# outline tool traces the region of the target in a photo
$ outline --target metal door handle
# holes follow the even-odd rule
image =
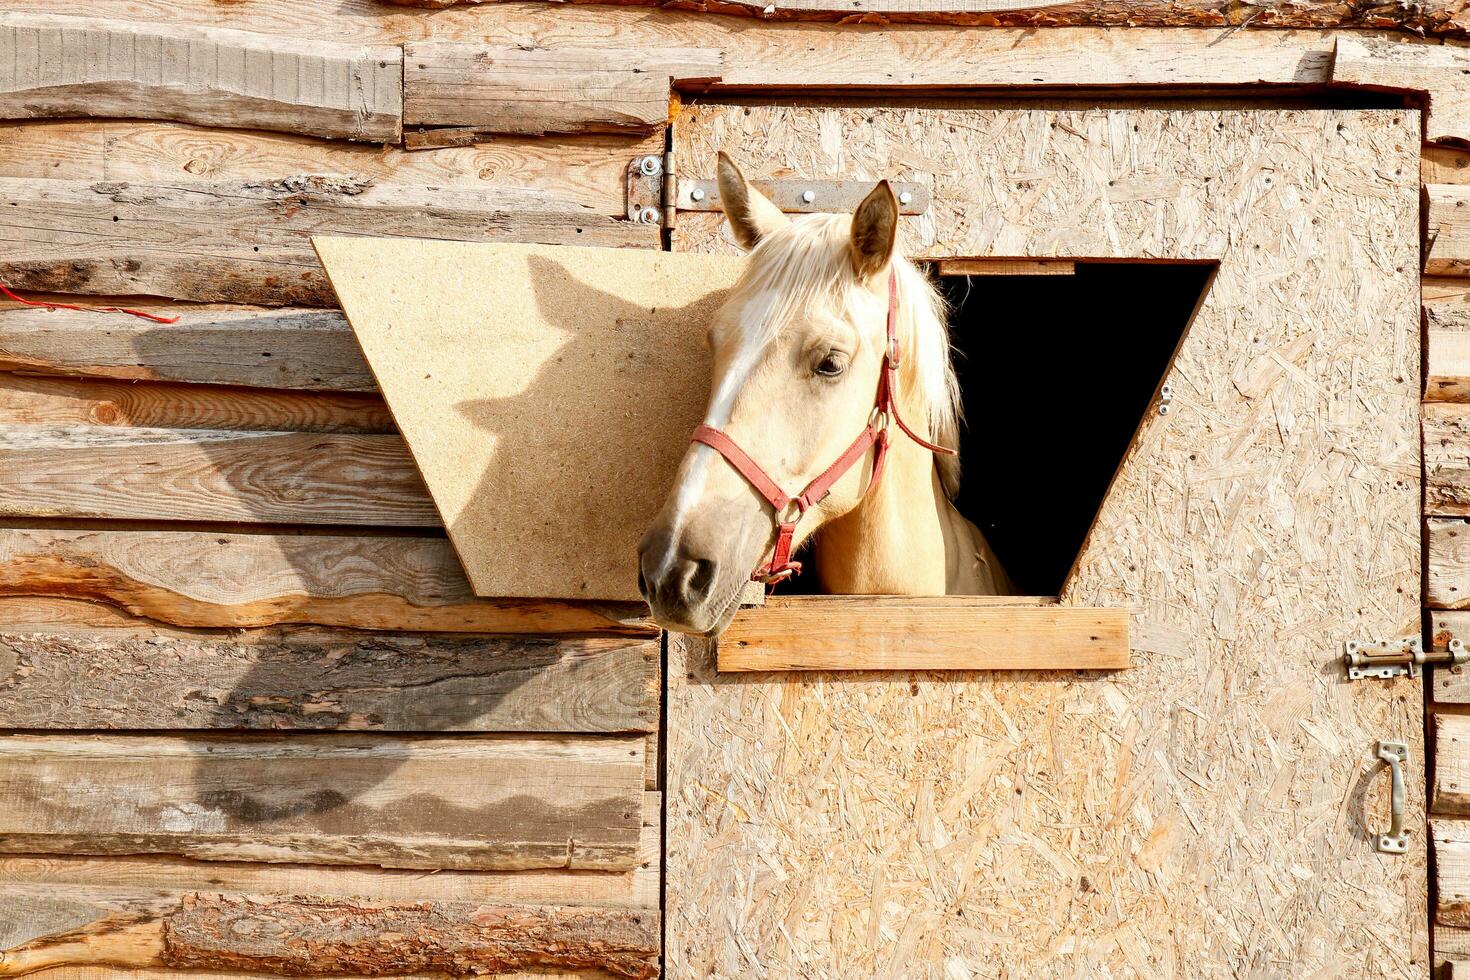
[[[1408,746],[1404,743],[1379,740],[1377,744],[1377,757],[1389,765],[1391,778],[1391,825],[1387,834],[1379,834],[1376,839],[1376,848],[1379,852],[1401,854],[1407,852],[1407,842],[1404,830],[1405,802],[1406,791],[1403,769],[1409,758]]]

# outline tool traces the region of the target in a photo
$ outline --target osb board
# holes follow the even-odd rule
[[[317,237],[317,251],[441,515],[476,594],[484,596],[638,600],[636,545],[662,503],[710,391],[704,326],[741,266],[738,260],[631,250]]]
[[[929,182],[935,205],[907,230],[932,255],[1142,256],[1222,260],[1219,272],[1171,372],[1175,411],[1149,421],[1104,506],[1064,603],[1131,607],[1135,667],[1121,674],[719,676],[702,641],[671,643],[667,708],[667,965],[669,976],[1413,976],[1428,972],[1421,689],[1418,684],[1346,684],[1336,659],[1341,638],[1419,632],[1418,118],[1400,111],[860,110],[709,105],[686,113],[675,134],[681,173],[712,173],[714,150],[729,149],[750,175],[888,177]],[[1374,852],[1370,835],[1388,822],[1387,771],[1372,757],[1377,738],[1409,742],[1408,855],[1389,859]],[[716,250],[722,237],[681,214],[675,248]],[[1039,306],[1025,324],[995,323],[994,329],[1040,329],[1047,313]],[[1065,457],[1065,431],[1037,460]]]

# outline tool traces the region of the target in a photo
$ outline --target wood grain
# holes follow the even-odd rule
[[[301,631],[270,638],[212,634],[139,633],[119,630],[24,631],[8,625],[0,634],[0,727],[15,729],[217,729],[526,732],[652,732],[658,727],[657,640],[459,637],[440,635],[366,634]]]
[[[1470,716],[1437,714],[1433,716],[1435,747],[1431,794],[1431,808],[1433,813],[1441,815],[1470,815]]]
[[[1470,183],[1470,151],[1454,147],[1426,145],[1421,153],[1421,179],[1426,184],[1457,184]]]
[[[1470,704],[1470,665],[1459,665],[1452,667],[1433,667],[1432,672],[1432,700],[1442,704]],[[1470,611],[1431,610],[1431,643],[1434,650],[1446,650],[1451,639],[1458,639],[1470,645]]]
[[[1343,35],[1336,38],[1332,77],[1332,84],[1392,92],[1412,91],[1423,92],[1429,97],[1423,127],[1423,138],[1426,143],[1470,144],[1470,53],[1470,49],[1448,45],[1427,45],[1401,42],[1395,39]]]
[[[438,527],[440,520],[402,439],[396,435],[102,427],[0,425],[0,515],[31,517],[76,517],[144,520]]]
[[[372,184],[351,178],[314,175],[265,181],[150,184],[0,178],[0,235],[0,280],[12,288],[88,294],[141,294],[215,302],[324,306],[336,303],[309,243],[314,234],[338,234],[494,241],[520,241],[657,248],[659,228],[583,211],[551,194],[532,190],[443,188]]]
[[[527,600],[493,600],[474,597],[448,541],[435,538],[227,533],[196,531],[101,531],[0,529],[0,595],[82,599],[119,607],[132,615],[178,626],[229,628],[301,623],[369,629],[510,634],[579,634],[658,635],[641,604],[598,604]]]
[[[1430,517],[1425,520],[1426,537],[1425,544],[1425,605],[1434,609],[1456,609],[1470,606],[1470,523],[1459,519]]]
[[[1227,0],[1089,0],[1026,2],[1022,0],[847,0],[779,0],[768,4],[757,0],[579,0],[585,3],[606,3],[753,16],[765,20],[828,20],[902,23],[906,22],[1037,27],[1183,27],[1334,28],[1392,30],[1457,37],[1470,36],[1470,16],[1457,0],[1433,0],[1421,4],[1355,6],[1329,0],[1262,0],[1245,7]],[[463,4],[491,3],[495,0],[387,0],[403,6],[445,8]]]
[[[47,891],[22,888],[13,898],[40,905],[54,930],[8,949],[0,975],[20,975],[59,965],[105,964],[130,967],[252,972],[296,976],[412,976],[425,973],[441,976],[503,975],[524,970],[597,970],[603,976],[646,978],[657,976],[660,939],[658,910],[552,905],[512,905],[457,901],[386,902],[344,897],[260,896],[195,891],[176,896],[140,895],[93,887]]]
[[[1447,402],[1470,402],[1470,331],[1430,328],[1427,332],[1425,386],[1424,396],[1426,401]]]
[[[1427,185],[1424,190],[1427,203],[1424,272],[1429,275],[1470,277],[1470,185]]]
[[[1430,832],[1434,851],[1438,902],[1435,912],[1436,924],[1470,929],[1470,820],[1438,818],[1430,820]]]
[[[380,865],[384,867],[518,870],[540,868],[630,870],[638,861],[644,768],[642,736],[510,736],[404,737],[317,734],[297,737],[11,735],[0,741],[0,853],[172,854],[207,860]]]
[[[1470,279],[1456,278],[1426,277],[1421,280],[1424,316],[1428,330],[1470,331]]]
[[[507,135],[482,137],[472,146],[416,151],[269,132],[207,128],[169,122],[94,120],[44,122],[0,128],[0,176],[105,181],[165,182],[172,180],[239,181],[267,180],[308,173],[332,173],[379,183],[462,188],[533,188],[557,195],[560,200],[605,215],[625,214],[624,177],[628,160],[664,148],[663,134],[593,134],[547,138]]]
[[[126,302],[130,306],[179,320],[168,325],[98,312],[54,311],[0,304],[0,368],[27,373],[321,391],[370,392],[377,389],[345,318],[336,310],[240,308],[228,306]]]
[[[83,426],[254,431],[295,431],[368,434],[391,434],[397,432],[386,406],[377,395],[332,392],[301,393],[165,383],[141,383],[116,380],[33,377],[0,373],[0,425],[63,427]]]
[[[814,596],[767,603],[764,607],[741,610],[717,643],[720,671],[854,670],[1034,670],[1113,669],[1129,667],[1128,610],[1069,607],[978,605],[963,601],[920,605],[829,603]]]
[[[1460,404],[1427,402],[1423,407],[1422,429],[1425,482],[1425,514],[1448,516],[1470,516],[1470,408]]]
[[[403,51],[394,46],[353,46],[318,40],[282,41],[278,38],[213,27],[10,12],[0,13],[0,46],[6,71],[0,71],[0,118],[19,119],[83,116],[168,119],[224,127],[293,131],[337,138],[395,143],[401,138]]]
[[[429,146],[444,138],[458,144],[486,135],[648,131],[663,127],[669,120],[671,85],[681,82],[709,83],[722,74],[720,53],[701,48],[599,48],[552,49],[429,40],[406,45],[404,71],[405,122],[411,126],[448,127],[446,133],[408,131],[409,147]]]

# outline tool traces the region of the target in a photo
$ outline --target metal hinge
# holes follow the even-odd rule
[[[678,211],[717,211],[722,208],[716,180],[679,179],[674,170],[674,158],[671,150],[663,154],[649,154],[633,158],[627,167],[625,188],[626,216],[630,221],[674,227]],[[782,210],[789,213],[840,212],[853,210],[873,188],[875,182],[861,180],[781,179],[750,182]],[[928,188],[916,182],[890,182],[902,215],[917,215],[928,211],[931,199]]]
[[[1416,677],[1420,666],[1452,666],[1465,663],[1470,657],[1461,640],[1450,639],[1446,650],[1425,652],[1420,637],[1413,636],[1396,640],[1346,641],[1343,659],[1349,680],[1372,678]]]

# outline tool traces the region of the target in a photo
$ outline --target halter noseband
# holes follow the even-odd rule
[[[955,456],[956,450],[937,445],[918,436],[901,418],[895,396],[900,358],[896,327],[898,304],[896,272],[891,268],[888,283],[888,303],[884,364],[880,374],[874,408],[863,431],[843,453],[796,496],[787,495],[767,472],[722,431],[707,425],[699,425],[693,433],[690,441],[709,446],[729,462],[773,508],[777,537],[772,559],[752,572],[751,580],[774,584],[801,572],[802,564],[791,559],[795,528],[806,510],[826,497],[838,480],[873,447],[874,453],[871,476],[863,492],[865,496],[880,480],[890,440],[889,428],[894,423],[915,442],[935,453]]]

